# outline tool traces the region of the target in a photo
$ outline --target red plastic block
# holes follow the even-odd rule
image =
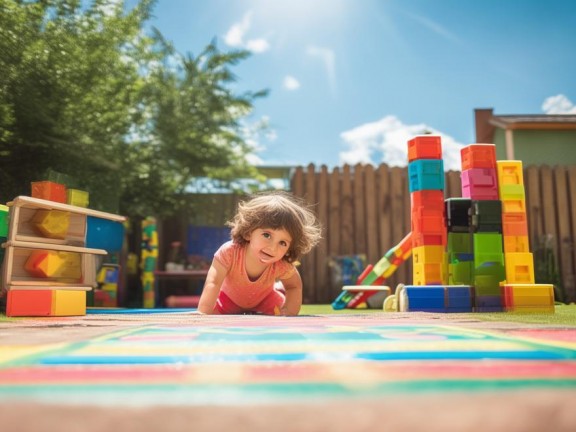
[[[445,228],[438,233],[424,233],[420,232],[412,231],[412,247],[414,248],[420,246],[437,245],[441,245],[445,246],[447,243],[447,232]]]
[[[9,290],[8,293],[6,315],[10,317],[21,316],[50,316],[52,312],[52,290]]]
[[[441,190],[422,190],[418,191],[415,191],[410,194],[411,203],[411,207],[413,210],[417,209],[421,207],[428,209],[436,209],[440,211],[444,212],[444,192]]]
[[[462,171],[475,168],[496,168],[497,165],[496,160],[495,144],[471,144],[461,149],[461,153]]]
[[[65,185],[49,181],[43,181],[39,182],[31,182],[31,197],[36,198],[47,200],[63,203],[67,203],[67,193]]]
[[[439,136],[426,135],[416,137],[408,141],[408,158],[409,162],[419,159],[442,159],[441,137]]]

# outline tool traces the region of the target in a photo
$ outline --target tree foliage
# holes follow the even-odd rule
[[[0,198],[5,202],[20,194],[29,194],[31,181],[45,180],[49,171],[65,174],[74,187],[87,189],[91,195],[91,207],[109,210],[119,203],[119,211],[126,215],[170,214],[183,205],[182,195],[191,179],[198,176],[216,176],[224,179],[239,174],[253,176],[256,171],[246,163],[246,156],[251,150],[242,136],[242,121],[251,111],[256,98],[264,96],[265,92],[234,93],[231,89],[234,78],[231,68],[249,56],[245,51],[220,52],[214,40],[198,55],[180,54],[157,30],[146,32],[145,27],[154,6],[154,0],[142,0],[131,10],[126,10],[121,0],[94,0],[88,5],[79,0],[0,0]]]

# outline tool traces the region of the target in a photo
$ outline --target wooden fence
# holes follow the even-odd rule
[[[291,190],[296,195],[302,197],[312,204],[323,226],[323,239],[317,248],[302,260],[301,272],[305,287],[304,303],[331,303],[340,292],[341,286],[331,283],[330,259],[339,256],[358,254],[365,254],[367,264],[375,263],[410,231],[410,199],[406,168],[392,167],[383,164],[377,167],[369,165],[342,166],[329,171],[326,166],[317,167],[313,165],[296,169],[291,181]],[[567,302],[576,302],[575,276],[576,272],[576,254],[574,248],[576,233],[576,166],[564,167],[531,166],[524,169],[524,179],[531,251],[535,252],[543,238],[549,237],[556,261],[563,300]],[[445,197],[461,197],[460,172],[451,171],[446,173]],[[409,259],[386,283],[393,287],[399,282],[410,283],[412,279],[412,265]]]

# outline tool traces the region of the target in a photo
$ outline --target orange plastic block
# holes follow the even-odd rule
[[[74,189],[67,189],[67,204],[80,207],[87,208],[89,203],[89,193],[85,191]]]
[[[506,282],[509,284],[535,284],[533,253],[508,253],[504,255],[506,274]]]
[[[505,254],[514,253],[526,253],[530,252],[529,242],[529,238],[527,235],[523,236],[509,236],[503,235],[503,249]]]
[[[441,136],[425,135],[423,136],[418,136],[408,141],[408,158],[409,162],[419,159],[442,159]]]
[[[504,236],[528,236],[528,227],[527,218],[525,213],[502,213],[503,233]]]
[[[67,202],[66,186],[62,184],[49,181],[43,181],[39,182],[31,182],[31,195],[33,198],[37,198],[63,203]]]
[[[25,264],[25,270],[29,272],[32,276],[39,278],[63,278],[78,279],[82,277],[81,260],[81,255],[77,253],[47,250],[35,250],[29,256]]]
[[[39,209],[35,214],[31,221],[32,224],[41,235],[49,238],[64,239],[68,231],[70,224],[70,212],[55,210],[51,210]]]
[[[477,168],[496,168],[496,153],[494,144],[471,144],[461,149],[461,157],[462,171]]]
[[[413,263],[413,285],[445,285],[447,271],[445,263],[441,262],[442,263]]]
[[[410,194],[411,206],[411,210],[416,210],[421,208],[430,209],[434,209],[438,211],[443,213],[445,205],[444,194],[443,190],[422,190],[418,191],[415,191]]]

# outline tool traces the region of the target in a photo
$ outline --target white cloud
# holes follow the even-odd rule
[[[340,163],[353,165],[359,163],[377,165],[384,162],[390,166],[406,166],[408,162],[407,149],[407,141],[417,136],[428,132],[434,135],[440,135],[442,139],[443,160],[445,170],[461,170],[460,151],[463,144],[459,143],[451,137],[436,130],[424,124],[408,125],[403,124],[397,117],[390,115],[375,122],[367,123],[341,133],[341,137],[349,149],[339,153]]]
[[[308,46],[307,51],[308,55],[319,58],[323,63],[332,95],[332,96],[336,96],[337,85],[336,84],[335,52],[331,49],[322,47],[312,46]]]
[[[576,107],[563,93],[558,95],[549,97],[544,101],[542,105],[542,109],[545,114],[576,114]]]
[[[232,47],[246,49],[256,53],[261,53],[267,51],[270,47],[269,42],[264,38],[257,38],[245,40],[246,37],[252,26],[252,12],[248,11],[242,18],[242,20],[232,25],[224,36],[224,42],[228,45]]]
[[[284,78],[283,82],[283,86],[286,90],[290,90],[291,91],[296,90],[300,88],[300,82],[295,78],[292,76],[288,75]]]

